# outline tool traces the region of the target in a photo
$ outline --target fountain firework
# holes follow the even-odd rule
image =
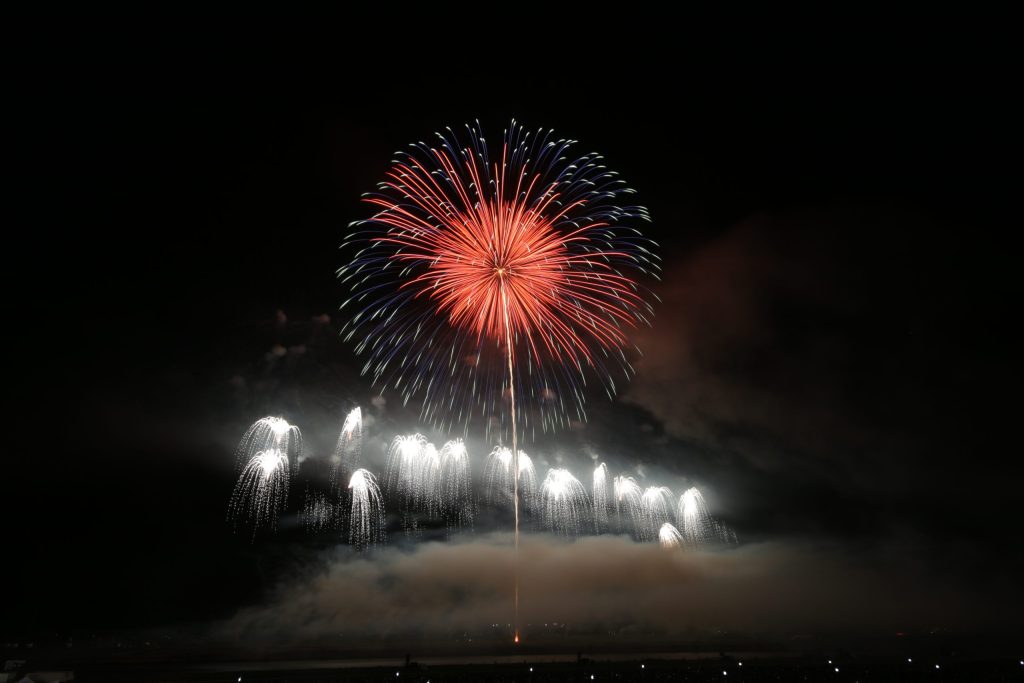
[[[522,509],[527,513],[533,513],[536,508],[538,493],[535,468],[529,455],[521,450],[518,455],[518,482],[514,482],[513,471],[514,464],[511,450],[503,446],[497,446],[490,453],[485,464],[485,499],[489,504],[499,507],[511,506],[517,484]]]
[[[549,531],[564,535],[578,535],[589,503],[584,486],[567,469],[550,469],[542,485],[541,494],[544,524]]]
[[[278,451],[286,457],[292,465],[297,465],[301,457],[302,442],[301,433],[298,427],[290,424],[283,418],[271,416],[267,416],[253,423],[244,434],[236,450],[237,465],[241,469],[247,467],[258,453]]]
[[[380,490],[373,474],[364,469],[357,469],[350,478],[348,487],[352,492],[349,535],[349,544],[358,551],[384,544],[385,540],[385,526],[383,502]]]
[[[337,525],[338,519],[337,509],[329,494],[322,492],[311,491],[307,488],[305,493],[303,509],[300,516],[303,526],[307,532],[317,534]]]
[[[669,549],[673,549],[681,547],[683,540],[682,535],[676,527],[670,523],[666,522],[661,527],[658,534],[658,539],[662,548]]]
[[[438,518],[441,512],[442,483],[441,478],[441,456],[434,444],[427,441],[421,452],[419,478],[421,483],[420,488],[420,496],[416,503],[417,508],[425,512],[430,519]]]
[[[409,532],[417,530],[420,516],[435,517],[440,513],[440,457],[435,447],[420,434],[395,437],[388,451],[385,475],[387,495],[390,501],[397,505],[403,516],[403,527]]]
[[[426,438],[420,434],[396,436],[388,449],[385,473],[385,486],[390,501],[395,504],[404,512],[411,512],[415,510],[416,504],[422,497],[422,454],[427,442]]]
[[[728,527],[714,519],[710,514],[704,498],[700,491],[695,487],[691,487],[680,496],[677,511],[677,518],[684,540],[689,547],[700,547],[712,544],[733,544],[737,543],[735,533]]]
[[[642,540],[653,540],[657,538],[662,524],[673,519],[674,495],[669,488],[662,486],[651,486],[644,491],[641,500],[643,522],[641,528]]]
[[[355,468],[361,456],[362,442],[362,416],[360,407],[356,407],[347,414],[340,432],[333,455],[332,484],[333,488],[340,491],[346,479]]]
[[[454,439],[445,443],[441,450],[440,485],[441,514],[444,518],[448,532],[472,529],[473,523],[473,510],[472,481],[469,457],[464,442],[460,439]]]
[[[616,533],[628,533],[637,538],[640,532],[642,513],[642,491],[639,485],[631,476],[619,475],[613,481],[613,494],[616,519]]]
[[[609,502],[608,495],[608,471],[606,465],[602,462],[594,469],[592,482],[593,486],[593,514],[595,533],[600,534],[608,530],[608,506]]]
[[[266,525],[275,530],[278,516],[287,501],[289,482],[289,463],[286,454],[277,448],[256,453],[245,466],[238,479],[229,504],[228,517],[233,523],[236,531],[242,523],[252,524],[253,541],[259,528]]]

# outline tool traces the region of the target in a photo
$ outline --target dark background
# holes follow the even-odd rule
[[[1019,523],[1018,348],[1019,115],[1016,49],[980,26],[919,24],[889,32],[820,20],[814,29],[690,25],[669,36],[649,34],[649,22],[590,32],[570,22],[474,43],[454,26],[399,37],[380,22],[325,21],[313,31],[267,23],[197,28],[195,21],[136,19],[123,27],[114,19],[22,21],[10,25],[7,107],[18,122],[7,130],[15,161],[10,187],[20,216],[7,225],[9,451],[4,461],[3,631],[10,636],[98,632],[218,619],[261,597],[282,567],[305,552],[291,543],[249,545],[222,522],[233,475],[233,445],[250,420],[267,413],[333,415],[372,394],[350,349],[335,338],[343,292],[333,277],[346,224],[368,213],[358,200],[384,174],[392,151],[441,127],[479,119],[494,138],[510,119],[555,130],[605,154],[650,208],[667,270],[659,293],[694,314],[658,310],[652,364],[676,369],[673,348],[697,349],[678,391],[641,380],[615,412],[623,430],[600,423],[591,439],[630,439],[628,429],[643,425],[658,437],[645,462],[676,472],[673,453],[689,448],[689,468],[718,486],[720,509],[742,538],[809,537],[868,547],[881,537],[962,586],[1011,585],[1024,567]]]

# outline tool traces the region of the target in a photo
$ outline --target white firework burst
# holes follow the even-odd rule
[[[245,469],[257,454],[272,451],[278,451],[288,459],[292,465],[297,465],[301,457],[302,445],[301,432],[297,426],[289,424],[284,418],[269,416],[261,419],[251,425],[243,436],[236,450],[236,458],[239,469]]]
[[[662,548],[669,549],[675,549],[680,548],[683,542],[683,536],[676,527],[670,523],[666,522],[661,527],[658,534],[658,539]]]
[[[243,525],[251,525],[253,540],[261,527],[276,529],[277,518],[287,502],[289,483],[289,465],[288,458],[281,450],[271,449],[256,453],[244,467],[236,483],[228,508],[228,518],[233,524],[236,531]]]
[[[606,465],[602,462],[595,467],[592,480],[593,514],[595,533],[600,534],[608,530],[609,522],[608,518],[609,498],[608,473]]]
[[[440,485],[441,512],[449,532],[473,529],[473,503],[470,461],[465,444],[461,439],[454,439],[445,443],[441,450]]]
[[[385,525],[383,501],[379,487],[373,474],[364,469],[357,469],[351,477],[348,486],[351,491],[351,504],[349,538],[350,545],[358,551],[385,544]]]
[[[613,481],[613,500],[616,523],[616,532],[629,534],[635,537],[639,536],[642,523],[642,497],[643,493],[638,483],[631,476],[619,475]]]
[[[654,540],[658,537],[659,531],[664,523],[668,522],[673,519],[674,496],[669,488],[662,486],[651,486],[646,489],[641,497],[642,515],[641,536],[643,540]]]
[[[541,500],[544,524],[548,531],[564,535],[579,535],[589,502],[585,488],[567,469],[549,469],[541,488]]]

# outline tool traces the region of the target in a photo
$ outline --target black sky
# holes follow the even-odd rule
[[[863,29],[773,32],[753,25],[708,32],[694,25],[669,38],[623,28],[630,40],[598,32],[532,37],[499,55],[418,37],[372,38],[380,26],[342,22],[307,31],[266,24],[197,29],[193,21],[136,21],[130,30],[110,21],[22,21],[8,58],[17,217],[8,227],[9,430],[13,437],[3,477],[5,546],[5,633],[87,632],[220,619],[259,601],[283,570],[315,552],[292,543],[249,546],[222,523],[232,479],[233,444],[251,419],[280,411],[322,425],[372,393],[351,350],[335,336],[343,293],[333,277],[346,224],[367,214],[357,199],[381,177],[394,150],[439,128],[477,119],[496,135],[510,119],[555,130],[603,153],[651,210],[666,269],[655,328],[643,334],[640,376],[615,405],[599,405],[587,431],[560,436],[566,448],[620,449],[626,465],[695,478],[715,490],[721,512],[746,539],[820,539],[856,552],[906,553],[915,567],[969,593],[980,585],[1009,586],[1024,567],[1019,525],[1018,348],[1019,119],[1012,51],[999,37],[965,26],[882,32]],[[291,349],[282,361],[267,361],[275,344]]]

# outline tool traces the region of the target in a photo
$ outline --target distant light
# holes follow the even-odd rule
[[[908,656],[907,661],[908,663],[912,663],[912,658],[909,658]]]
[[[643,664],[641,664],[641,669],[644,669],[645,667],[645,665]],[[1024,664],[1024,661],[1022,661],[1022,664]]]
[[[532,674],[533,670],[533,667],[531,667],[530,666],[529,670]]]
[[[832,660],[828,660],[828,664],[830,665],[832,664]]]
[[[739,661],[738,666],[742,667],[740,666],[743,666],[743,664],[744,663],[740,662]]]
[[[939,669],[941,665],[937,664],[935,665],[935,669]]]
[[[836,666],[834,670],[837,674],[839,672],[839,668],[837,667]]]
[[[722,676],[727,676],[728,674],[728,672],[724,670],[723,670],[722,674],[724,675]]]
[[[594,680],[595,677],[592,673],[589,679]]]

